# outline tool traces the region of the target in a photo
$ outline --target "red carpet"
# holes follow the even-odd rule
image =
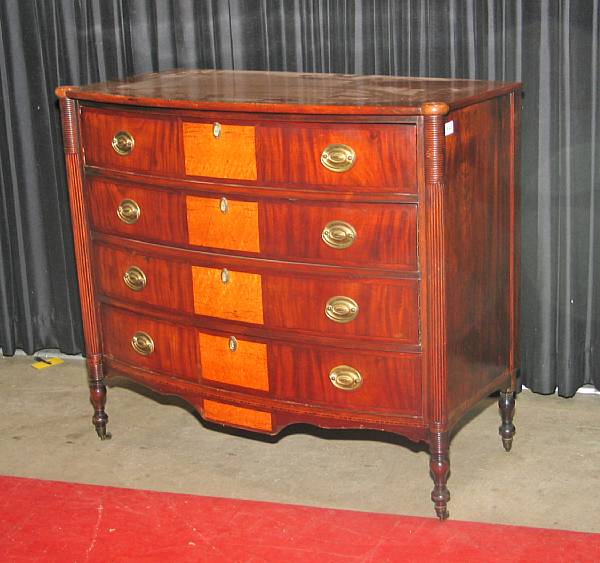
[[[409,561],[514,562],[600,562],[600,535],[552,530],[451,521],[441,523],[433,519],[379,514],[145,491],[6,477],[0,477],[0,561],[70,562],[75,561],[159,561],[163,562],[184,561],[363,562]]]

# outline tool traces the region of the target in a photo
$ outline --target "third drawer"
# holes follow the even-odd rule
[[[198,254],[190,251],[180,251],[174,255],[157,255],[157,246],[146,252],[96,241],[94,256],[97,289],[106,296],[142,306],[148,305],[188,316],[198,316],[237,322],[269,330],[297,331],[329,338],[348,338],[348,346],[358,339],[392,342],[398,344],[419,345],[419,284],[417,279],[379,278],[353,278],[344,270],[302,268],[284,263],[268,263]]]

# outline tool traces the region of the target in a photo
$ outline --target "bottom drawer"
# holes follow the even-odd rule
[[[360,412],[420,416],[422,403],[421,360],[420,354],[399,354],[376,351],[349,351],[326,347],[313,347],[252,338],[234,334],[225,334],[189,326],[182,326],[149,318],[111,307],[103,307],[102,316],[105,354],[119,361],[214,388],[227,389],[289,402]]]

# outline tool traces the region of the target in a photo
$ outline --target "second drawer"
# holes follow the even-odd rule
[[[277,266],[244,265],[242,269],[236,261],[231,267],[221,258],[219,262],[207,261],[206,257],[199,259],[190,252],[183,257],[158,257],[97,242],[95,246],[95,264],[97,289],[105,295],[125,301],[154,306],[190,316],[195,315],[245,323],[270,329],[295,330],[330,337],[357,337],[415,345],[419,343],[418,280],[366,278],[352,280],[337,275],[289,270],[290,265],[282,262]]]
[[[96,178],[89,181],[90,213],[94,228],[100,231],[132,238],[194,248],[208,248],[269,258],[346,265],[370,265],[399,268],[405,270],[417,270],[417,204],[362,204],[301,201],[287,202],[267,199],[241,200],[217,191],[215,195],[203,196],[181,192],[145,188],[135,185],[119,184]]]

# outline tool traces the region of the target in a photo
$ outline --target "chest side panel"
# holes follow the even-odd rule
[[[511,163],[513,159],[511,140],[510,98],[505,96],[464,108],[450,114],[447,119],[454,121],[454,133],[446,137],[446,160],[447,188],[445,213],[447,294],[448,406],[450,412],[464,410],[490,385],[508,369],[510,308],[509,296],[510,254],[510,217]]]

